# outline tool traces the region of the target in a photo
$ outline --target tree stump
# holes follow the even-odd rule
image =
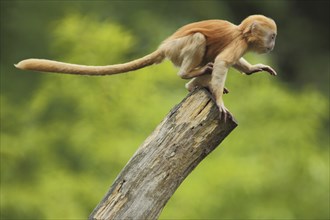
[[[106,195],[90,215],[89,219],[157,219],[165,205],[178,187],[194,168],[212,151],[217,147],[220,143],[237,125],[234,119],[230,117],[226,120],[220,119],[219,112],[208,91],[204,89],[199,89],[189,94],[181,103],[174,107],[148,138],[144,142],[138,149],[118,176]]]

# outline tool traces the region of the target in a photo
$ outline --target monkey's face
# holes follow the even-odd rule
[[[271,31],[269,31],[268,34],[265,35],[264,41],[264,45],[266,53],[267,53],[273,50],[275,45],[276,35],[276,33]]]
[[[257,53],[267,53],[271,52],[274,48],[275,44],[276,36],[277,35],[276,30],[274,30],[267,28],[262,28],[258,33],[259,42],[257,42],[254,49],[255,49]]]

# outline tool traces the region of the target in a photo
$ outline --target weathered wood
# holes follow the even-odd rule
[[[157,219],[165,205],[178,187],[194,168],[212,151],[217,147],[220,143],[238,124],[231,118],[227,118],[227,121],[219,120],[219,112],[210,95],[206,90],[202,89],[189,94],[183,101],[171,110],[171,111],[155,130],[138,149],[118,176],[108,192],[104,198],[90,215],[90,219]]]

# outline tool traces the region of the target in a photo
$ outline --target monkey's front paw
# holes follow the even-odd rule
[[[275,70],[269,66],[265,66],[261,68],[262,70],[267,72],[274,76],[278,75],[277,74]]]
[[[228,118],[232,117],[231,113],[228,110],[224,105],[223,101],[222,103],[217,104],[219,111],[220,115],[219,113],[219,117],[220,121],[222,119],[224,119],[225,123],[227,119]]]
[[[250,74],[258,72],[265,71],[269,73],[271,75],[276,76],[277,74],[275,70],[269,66],[262,64],[255,64],[253,68],[249,74]]]

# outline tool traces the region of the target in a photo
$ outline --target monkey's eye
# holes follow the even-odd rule
[[[276,34],[272,34],[271,37],[272,40],[274,40],[276,36]]]

